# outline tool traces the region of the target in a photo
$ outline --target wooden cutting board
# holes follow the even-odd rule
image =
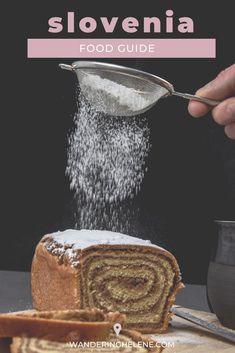
[[[217,336],[202,328],[196,325],[178,317],[174,316],[172,320],[172,323],[167,333],[159,335],[154,337],[157,341],[164,342],[168,342],[175,345],[173,347],[169,347],[165,348],[164,353],[235,353],[235,344]],[[218,320],[214,314],[185,308],[188,312],[208,322],[221,326]]]
[[[170,327],[167,333],[158,335],[150,335],[159,342],[168,342],[172,345],[169,347],[164,349],[164,353],[235,353],[235,344],[229,342],[218,337],[204,329],[183,319],[174,316]],[[210,313],[188,309],[185,308],[188,312],[209,322],[220,325],[220,324],[215,315]],[[0,342],[0,353],[9,353],[9,341],[4,340]],[[172,347],[173,343],[175,347]]]

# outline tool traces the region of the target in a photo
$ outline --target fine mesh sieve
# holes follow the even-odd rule
[[[62,64],[58,65],[63,69],[69,70],[76,73],[82,92],[90,103],[95,106],[97,110],[106,114],[117,116],[134,116],[143,113],[155,105],[160,98],[166,97],[172,95],[178,96],[186,99],[190,99],[205,103],[211,106],[215,106],[220,103],[217,101],[194,95],[176,92],[172,84],[165,80],[159,77],[143,71],[108,63],[88,61],[78,61],[70,65]]]

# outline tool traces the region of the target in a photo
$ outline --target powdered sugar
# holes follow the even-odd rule
[[[70,245],[75,250],[84,248],[95,245],[135,245],[150,246],[157,247],[156,245],[152,244],[149,240],[145,240],[127,235],[121,233],[101,230],[74,230],[70,229],[62,232],[59,231],[51,234],[52,237],[55,242],[65,248]],[[71,249],[69,249],[68,255],[72,255]]]
[[[95,230],[81,230],[67,229],[69,230],[55,232],[44,238],[45,248],[53,255],[58,256],[63,263],[66,258],[72,267],[77,267],[79,264],[79,260],[78,251],[92,246],[103,245],[129,245],[153,247],[155,248],[162,249],[156,245],[151,243],[149,240],[145,240],[116,232]]]
[[[131,200],[139,191],[146,171],[145,162],[149,148],[149,130],[145,119],[106,116],[100,113],[92,106],[87,101],[83,94],[80,93],[78,97],[79,104],[78,111],[74,118],[75,128],[69,139],[68,163],[66,172],[70,180],[70,188],[74,191],[74,195],[76,202],[76,228],[95,229],[105,229],[129,233],[129,224],[132,211],[131,207],[126,208],[123,202],[131,202]]]
[[[144,109],[152,103],[148,98],[149,97],[144,96],[138,91],[132,88],[127,87],[116,82],[110,80],[106,78],[102,78],[98,75],[88,74],[84,73],[79,75],[79,80],[81,89],[90,102],[96,106],[97,110],[107,112],[112,112],[116,115],[121,115],[118,111],[127,111],[135,112],[140,111]]]

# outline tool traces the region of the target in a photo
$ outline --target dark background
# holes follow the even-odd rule
[[[224,68],[234,63],[234,14],[232,1],[215,2],[197,1],[130,1],[67,1],[30,2],[22,1],[13,7],[8,3],[2,11],[1,22],[4,27],[1,60],[1,97],[2,145],[1,174],[3,178],[1,195],[2,207],[2,217],[0,259],[0,269],[15,270],[29,270],[34,249],[41,236],[48,232],[73,227],[73,195],[69,189],[69,181],[65,175],[67,139],[73,125],[72,119],[75,108],[75,99],[76,77],[58,68],[59,62],[72,63],[72,59],[26,59],[26,38],[54,37],[48,33],[47,19],[53,16],[65,16],[67,11],[76,11],[79,18],[86,16],[96,17],[105,16],[133,17],[156,16],[164,19],[164,14],[167,9],[173,9],[176,17],[191,16],[195,23],[195,33],[187,35],[177,34],[145,34],[144,37],[217,37],[217,59],[151,59],[107,60],[117,63],[143,69],[163,77],[172,82],[178,91],[192,92],[213,78]],[[139,225],[144,238],[149,238],[172,251],[176,255],[181,267],[184,281],[194,283],[205,283],[207,267],[213,242],[214,230],[213,219],[235,219],[235,142],[225,136],[222,127],[215,124],[210,115],[202,119],[192,119],[187,112],[187,102],[174,96],[162,101],[147,113],[151,130],[151,139],[152,147],[148,161],[149,170],[144,181],[142,190],[136,201],[141,205]],[[114,34],[105,35],[99,27],[94,34],[86,35],[78,32],[74,35],[64,33],[53,36],[60,37],[141,37],[142,33],[126,34],[118,29]]]

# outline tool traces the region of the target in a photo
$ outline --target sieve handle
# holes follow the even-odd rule
[[[203,97],[190,94],[177,92],[173,91],[172,94],[173,95],[181,97],[189,100],[193,100],[204,103],[208,104],[208,105],[213,107],[217,106],[220,102],[221,101],[218,101]]]

